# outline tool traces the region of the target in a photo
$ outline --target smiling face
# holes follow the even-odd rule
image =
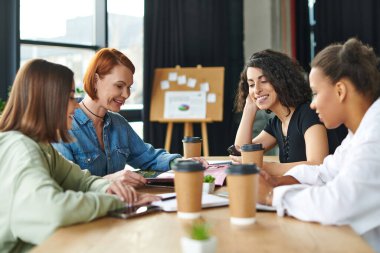
[[[343,119],[344,115],[343,109],[339,99],[339,94],[335,84],[318,68],[312,68],[309,76],[310,84],[313,94],[313,99],[310,106],[314,111],[315,109],[320,119],[328,129],[332,129],[337,127],[343,123]]]
[[[67,129],[71,129],[72,128],[72,124],[74,112],[75,109],[78,108],[78,103],[74,95],[75,95],[75,86],[73,82],[72,87],[70,94],[67,111]]]
[[[111,111],[116,112],[120,111],[121,107],[125,102],[130,95],[130,89],[133,83],[133,75],[132,71],[128,68],[122,65],[116,65],[111,71],[111,72],[100,79],[98,75],[97,76],[96,89],[98,98],[97,103],[102,107],[107,110]]]
[[[264,75],[262,70],[260,68],[250,67],[247,70],[247,78],[249,89],[249,95],[256,103],[259,109],[264,110],[269,110],[279,103],[277,95],[271,83],[267,79]]]

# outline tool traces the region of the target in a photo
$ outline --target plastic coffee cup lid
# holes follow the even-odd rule
[[[189,213],[187,212],[182,212],[178,211],[177,214],[178,217],[184,219],[196,219],[200,217],[200,215],[201,217],[200,212]]]
[[[231,223],[235,225],[241,226],[245,226],[250,225],[255,223],[256,219],[254,218],[241,218],[231,217],[230,220]]]
[[[191,160],[176,160],[173,165],[172,169],[175,171],[182,172],[191,172],[200,171],[204,171],[204,169],[201,163],[197,161]]]
[[[227,174],[234,175],[252,174],[256,174],[260,171],[256,165],[257,164],[231,164],[226,171]]]
[[[182,142],[187,143],[197,143],[202,142],[202,138],[200,137],[195,137],[185,136],[182,141]]]
[[[245,144],[242,146],[241,147],[241,151],[245,152],[254,151],[263,150],[262,144],[260,143],[256,144]]]

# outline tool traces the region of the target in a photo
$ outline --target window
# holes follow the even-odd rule
[[[76,87],[83,87],[82,82],[82,77],[87,66],[96,49],[104,45],[96,46],[95,35],[95,0],[83,0],[79,1],[73,0],[58,1],[44,0],[20,0],[20,65],[24,64],[27,60],[34,58],[43,58],[47,60],[65,65],[72,69],[75,74]]]
[[[76,87],[83,88],[82,78],[89,62],[95,51],[103,47],[114,47],[126,54],[136,66],[132,94],[122,109],[132,109],[134,113],[128,113],[128,121],[142,121],[141,115],[143,100],[143,27],[144,1],[124,0],[67,0],[63,1],[41,0],[20,0],[20,65],[33,58],[41,58],[68,66],[74,71]],[[136,132],[142,133],[142,124],[136,123]]]
[[[107,0],[108,18],[108,36],[109,46],[117,48],[128,56],[134,64],[136,68],[136,71],[134,77],[134,84],[132,87],[131,97],[127,101],[124,107],[132,109],[133,108],[138,108],[142,109],[143,97],[143,27],[144,5],[144,1],[140,0],[139,1],[133,0]]]
[[[309,12],[309,16],[310,34],[310,59],[313,59],[315,55],[315,46],[316,46],[314,30],[316,23],[316,21],[314,15],[314,7],[316,0],[308,0]]]

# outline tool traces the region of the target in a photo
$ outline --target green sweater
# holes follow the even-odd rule
[[[59,227],[90,221],[105,215],[110,210],[120,208],[125,205],[115,196],[104,193],[109,185],[108,181],[99,177],[93,176],[86,170],[81,170],[79,166],[65,159],[49,144],[38,143],[18,131],[0,132],[0,252],[24,252],[43,241]]]

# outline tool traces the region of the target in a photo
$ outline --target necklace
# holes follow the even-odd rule
[[[80,103],[82,103],[86,110],[92,114],[94,116],[103,120],[104,118],[104,116],[102,117],[94,113],[85,105],[83,101]]]

